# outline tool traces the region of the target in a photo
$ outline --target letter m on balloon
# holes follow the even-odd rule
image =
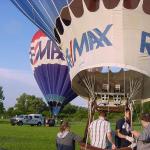
[[[143,30],[141,38],[141,43],[140,52],[143,53],[144,53],[146,50],[149,56],[150,54],[150,33],[144,32]]]

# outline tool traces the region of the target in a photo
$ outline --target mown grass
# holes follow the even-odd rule
[[[56,135],[58,131],[58,127],[35,127],[37,126],[32,127],[27,125],[21,126],[12,126],[9,124],[0,122],[0,148],[2,148],[8,150],[54,150],[56,149],[55,142]],[[71,126],[71,130],[76,133],[82,136],[83,136],[85,127],[85,123],[83,122],[80,122],[76,123],[72,123]],[[139,129],[139,125],[136,125],[136,129]],[[114,123],[112,126],[113,130],[114,128]],[[76,148],[79,149],[79,147]]]
[[[2,148],[8,150],[54,150],[56,149],[55,142],[56,135],[58,131],[58,127],[40,127],[34,126],[32,127],[27,125],[21,126],[11,126],[10,124],[6,124],[2,123],[4,124],[0,124],[0,148]],[[85,124],[79,122],[72,125],[72,131],[73,131],[82,136],[84,131],[84,128]]]

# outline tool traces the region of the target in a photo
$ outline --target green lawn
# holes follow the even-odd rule
[[[55,138],[58,131],[58,127],[40,127],[34,126],[32,127],[27,125],[21,126],[12,126],[9,124],[0,124],[0,148],[3,148],[7,150],[55,150]],[[76,123],[72,125],[72,130],[78,134],[82,135],[84,131],[84,123]]]
[[[0,121],[0,148],[3,148],[7,150],[55,150],[55,138],[58,131],[58,127],[35,127],[37,126],[32,127],[27,125],[21,126],[11,126],[10,124],[2,123]],[[71,130],[80,135],[83,136],[85,125],[85,123],[81,122],[77,122],[79,123],[72,123],[71,126]],[[136,125],[136,128],[139,129],[139,126]],[[114,128],[114,125],[112,125],[112,128]],[[78,147],[77,149],[79,149]]]

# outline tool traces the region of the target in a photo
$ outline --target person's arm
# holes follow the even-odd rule
[[[130,143],[134,142],[134,138],[132,137],[121,134],[119,129],[115,131],[117,132],[116,133],[119,138],[125,139],[130,142],[132,142]]]
[[[147,130],[143,130],[143,132],[139,134],[138,140],[141,141],[146,142],[150,142],[150,135],[148,134],[150,134]]]
[[[139,138],[140,134],[140,132],[136,131],[131,131],[131,133],[135,136],[133,137]]]
[[[81,143],[82,142],[82,138],[80,136],[73,133],[71,134],[73,134],[73,138],[76,142]]]
[[[109,141],[112,145],[112,149],[115,149],[116,147],[113,141],[111,132],[108,132],[107,135],[107,137]]]
[[[112,137],[112,136],[111,132],[108,132],[107,135],[107,137],[110,143],[113,144],[114,144]]]
[[[113,141],[111,130],[110,123],[108,123],[107,130],[107,137],[109,141],[112,145],[112,149],[115,149],[116,147]]]
[[[56,148],[58,149],[57,137],[56,140]]]
[[[122,128],[122,123],[120,119],[118,122],[117,120],[116,127],[116,135],[120,138],[125,139],[127,137],[120,132],[120,131]]]
[[[120,133],[120,129],[118,129],[117,128],[116,133],[119,138],[126,139],[126,136]]]
[[[116,125],[116,134],[119,138],[128,140],[129,142],[133,142],[134,140],[134,138],[129,136],[123,135],[120,131],[122,128],[122,122],[120,121],[118,121]]]

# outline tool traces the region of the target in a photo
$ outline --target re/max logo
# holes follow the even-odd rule
[[[107,35],[109,31],[112,26],[112,24],[108,24],[110,25],[107,25],[103,32],[98,29],[99,28],[95,28],[91,31],[88,31],[82,34],[80,45],[79,42],[76,37],[75,39],[74,37],[74,39],[70,41],[70,48],[67,48],[66,51],[66,58],[68,65],[69,68],[72,68],[74,65],[76,61],[76,53],[78,53],[80,57],[82,55],[83,51],[87,52],[91,51],[95,49],[98,49],[99,47],[112,46],[112,45],[111,41],[107,38]]]
[[[45,59],[58,59],[65,60],[63,54],[60,50],[56,44],[57,43],[52,42],[51,40],[47,40],[47,41],[45,46],[41,45],[44,43],[41,41],[37,42],[35,46],[33,47],[31,47],[31,49],[30,54],[31,58],[30,60],[32,65],[34,65],[39,61],[37,60],[41,60],[45,57],[43,56],[46,56]],[[43,47],[45,48],[42,48]]]
[[[140,52],[143,53],[144,53],[146,49],[147,52],[149,56],[150,54],[150,33],[144,32],[143,30],[141,37],[141,43]]]

